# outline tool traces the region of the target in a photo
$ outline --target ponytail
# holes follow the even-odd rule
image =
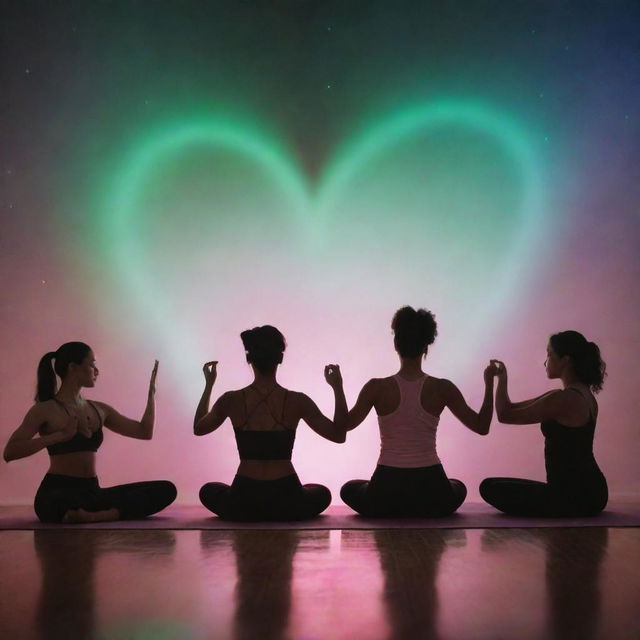
[[[57,390],[57,386],[56,373],[62,380],[66,377],[70,363],[81,364],[90,352],[91,348],[87,344],[80,342],[68,342],[59,347],[57,351],[53,352],[49,352],[42,357],[39,363],[37,371],[37,383],[35,401],[42,402],[53,398]],[[55,365],[52,364],[55,359]]]
[[[606,365],[601,356],[599,347],[593,342],[588,342],[583,335],[575,331],[564,331],[551,336],[550,341],[552,348],[559,357],[569,356],[571,360],[575,374],[581,382],[588,385],[594,393],[598,393],[602,388],[606,372]]]
[[[38,365],[37,374],[37,384],[35,401],[42,402],[53,398],[57,390],[57,381],[53,366],[52,361],[56,356],[56,352],[47,352],[41,359]]]

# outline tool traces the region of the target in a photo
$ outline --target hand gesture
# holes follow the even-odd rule
[[[159,363],[158,360],[155,360],[150,379],[149,388],[149,397],[153,397],[155,393],[156,389],[156,381]]]
[[[341,387],[343,383],[339,365],[335,364],[330,364],[325,366],[324,370],[324,374],[326,382],[333,388],[337,388]]]
[[[507,381],[507,372],[506,365],[501,361],[493,358],[490,362],[490,366],[494,367],[496,377],[501,381]]]
[[[498,370],[496,366],[492,360],[484,369],[483,376],[485,384],[490,384],[495,376],[497,376]]]
[[[203,370],[205,381],[208,386],[213,386],[216,380],[217,376],[217,367],[218,361],[211,361],[203,364]]]
[[[74,437],[79,430],[79,421],[77,416],[70,415],[62,428],[54,431],[48,436],[52,444],[54,444],[67,441]],[[89,431],[88,435],[86,432],[81,433],[86,437],[91,437],[91,433],[86,427],[84,431]]]

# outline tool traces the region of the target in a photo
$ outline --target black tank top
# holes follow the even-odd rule
[[[275,389],[260,398],[259,402],[255,405],[251,413],[248,413],[245,390],[242,391],[245,408],[245,420],[241,428],[234,428],[235,436],[239,454],[241,460],[290,460],[295,439],[296,430],[286,426],[283,421],[286,402],[288,393],[286,389],[280,418],[276,417],[267,401]],[[274,422],[273,426],[268,429],[254,429],[246,428],[249,424],[250,419],[257,407],[265,404]]]
[[[595,460],[593,453],[593,444],[596,421],[590,410],[589,420],[581,427],[568,427],[555,420],[549,420],[541,422],[541,430],[545,438],[545,464],[548,483],[552,485],[567,485],[603,476]],[[568,388],[582,395],[580,390]]]
[[[85,401],[92,407],[98,418],[100,426],[90,437],[85,437],[80,433],[76,433],[71,439],[47,447],[47,450],[50,455],[56,455],[68,453],[85,451],[96,452],[102,443],[103,439],[102,419],[96,407],[90,400]],[[71,415],[65,405],[55,398],[53,398],[65,411],[69,415]]]

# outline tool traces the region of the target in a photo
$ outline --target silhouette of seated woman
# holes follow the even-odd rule
[[[334,423],[322,414],[314,402],[305,394],[288,390],[278,384],[276,377],[277,367],[282,361],[286,344],[282,333],[273,326],[265,325],[240,333],[247,359],[253,370],[254,380],[248,387],[222,394],[208,411],[211,393],[217,374],[217,361],[204,364],[205,388],[194,418],[194,434],[204,435],[216,430],[228,417],[232,423],[240,457],[240,464],[231,486],[218,482],[207,483],[200,489],[200,499],[205,507],[223,519],[241,521],[266,521],[301,520],[315,517],[327,508],[332,500],[329,488],[318,484],[301,484],[291,462],[291,456],[298,422],[302,419],[319,435],[334,442],[345,442],[345,430],[336,426],[335,421],[344,422],[347,410],[339,367],[334,365],[325,366],[325,379],[334,390],[335,400]]]
[[[170,481],[148,481],[101,488],[95,470],[96,453],[103,440],[103,426],[120,435],[149,441],[153,435],[155,383],[158,363],[156,362],[151,375],[146,408],[140,421],[127,418],[105,403],[85,399],[81,394],[82,388],[94,388],[98,373],[94,353],[89,346],[81,342],[70,342],[62,345],[57,351],[47,353],[39,362],[36,402],[27,413],[22,423],[11,436],[4,450],[4,458],[8,461],[29,456],[47,448],[50,458],[50,466],[36,494],[34,506],[38,518],[44,522],[87,522],[142,518],[162,510],[176,499],[176,488]],[[61,387],[57,389],[56,374],[61,378]]]
[[[424,374],[421,363],[437,334],[436,320],[431,312],[406,306],[396,312],[391,325],[394,333],[394,345],[400,359],[400,368],[397,374],[389,377],[369,380],[362,389],[356,403],[347,416],[347,430],[352,430],[362,422],[374,407],[377,414],[381,440],[381,448],[377,466],[370,480],[351,480],[341,488],[341,497],[346,504],[362,515],[374,517],[423,517],[448,515],[456,511],[466,497],[466,487],[460,480],[448,479],[436,451],[436,432],[441,414],[446,407],[469,429],[481,435],[488,434],[493,410],[493,377],[490,365],[484,372],[485,391],[481,410],[477,413],[468,406],[458,388],[451,381]]]
[[[605,508],[608,498],[607,483],[593,456],[593,442],[598,410],[594,394],[601,390],[606,368],[597,345],[587,341],[583,335],[575,331],[564,331],[551,336],[547,347],[546,372],[548,378],[562,380],[563,389],[554,390],[532,399],[514,403],[509,400],[507,369],[502,361],[496,361],[498,382],[496,392],[496,408],[499,421],[506,424],[531,424],[540,422],[545,441],[544,451],[547,482],[501,477],[487,478],[480,484],[480,493],[484,500],[501,511],[509,515],[555,517],[596,515]]]

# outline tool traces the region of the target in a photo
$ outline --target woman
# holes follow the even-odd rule
[[[378,464],[370,481],[352,479],[342,487],[341,496],[346,504],[362,515],[376,517],[423,517],[448,515],[456,511],[466,497],[466,486],[458,480],[448,480],[436,451],[436,432],[441,413],[447,407],[468,429],[485,436],[489,431],[493,408],[493,377],[491,365],[484,372],[485,392],[481,409],[478,414],[468,406],[459,390],[451,381],[424,374],[421,364],[437,334],[436,320],[431,312],[406,306],[396,312],[391,325],[394,333],[394,345],[400,360],[400,368],[397,374],[385,378],[369,380],[362,389],[355,405],[348,414],[346,430],[352,430],[362,422],[374,407],[377,413],[381,439],[381,448]]]
[[[495,361],[498,380],[496,395],[496,408],[499,421],[508,424],[531,424],[540,422],[545,441],[546,483],[514,478],[487,478],[480,484],[480,493],[484,500],[501,511],[510,515],[558,517],[595,515],[605,508],[608,498],[607,483],[593,456],[593,441],[598,409],[594,394],[602,389],[606,368],[597,345],[587,341],[583,335],[575,331],[564,331],[551,336],[547,348],[546,371],[548,379],[560,379],[564,389],[548,392],[536,398],[516,403],[510,402],[507,386],[507,369],[501,361]]]
[[[105,403],[87,400],[81,394],[81,389],[94,387],[98,372],[93,351],[83,342],[70,342],[62,345],[57,351],[47,353],[40,361],[38,368],[36,402],[27,413],[22,423],[11,436],[4,450],[4,457],[7,462],[32,455],[46,448],[50,456],[50,466],[36,494],[34,506],[38,518],[44,522],[79,523],[141,518],[160,511],[173,502],[176,496],[176,487],[169,481],[140,482],[105,488],[100,488],[95,470],[95,455],[103,440],[103,425],[121,435],[141,439],[151,439],[153,431],[155,382],[158,364],[156,360],[151,377],[146,408],[141,421],[136,421],[125,417]],[[57,389],[56,374],[61,378],[61,387]]]
[[[300,520],[315,517],[328,507],[331,501],[331,493],[325,486],[314,484],[301,485],[290,459],[298,423],[302,419],[319,435],[334,442],[345,442],[345,430],[336,426],[335,422],[344,422],[347,410],[339,367],[335,365],[325,366],[325,379],[333,389],[335,397],[335,414],[333,422],[323,415],[313,401],[303,393],[290,391],[279,385],[276,379],[277,366],[282,362],[285,343],[283,335],[273,326],[266,325],[242,332],[241,337],[254,377],[253,383],[242,389],[224,393],[208,412],[211,393],[217,374],[217,360],[204,364],[205,388],[195,414],[194,423],[194,435],[204,435],[216,430],[228,417],[232,423],[240,457],[240,464],[231,486],[217,482],[206,483],[200,490],[200,501],[211,511],[224,519],[242,521]]]

